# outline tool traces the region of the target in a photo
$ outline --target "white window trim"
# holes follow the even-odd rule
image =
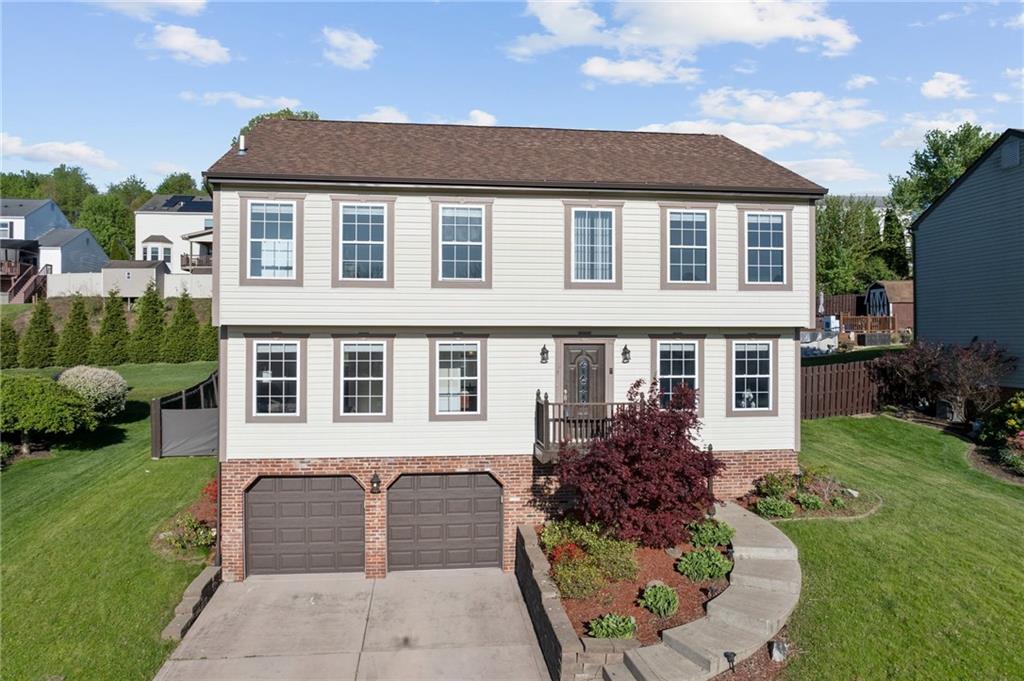
[[[711,212],[705,209],[668,208],[665,222],[666,238],[665,268],[667,282],[673,284],[710,284],[711,272],[710,250],[711,232]],[[681,215],[687,213],[705,215],[705,230],[706,242],[704,246],[672,246],[671,241],[671,224],[673,214]],[[705,253],[705,278],[701,280],[672,280],[671,255],[673,249],[703,249]]]
[[[575,283],[590,283],[605,284],[617,282],[616,259],[616,231],[619,227],[615,219],[616,211],[613,207],[599,206],[573,206],[570,213],[570,232],[571,236],[570,251],[570,282]],[[606,212],[611,214],[611,223],[612,227],[611,238],[611,279],[577,279],[576,274],[576,243],[575,216],[578,211],[595,212]]]
[[[486,204],[468,203],[439,203],[437,208],[438,234],[437,263],[438,281],[455,282],[485,282],[488,276],[487,267],[487,208]],[[475,278],[445,277],[443,273],[443,247],[446,243],[443,237],[443,216],[445,208],[475,208],[481,210],[481,238],[480,242],[481,250],[481,277]],[[456,245],[460,244],[467,245],[475,242],[447,242]],[[474,413],[472,412],[459,412],[463,413]]]
[[[338,264],[339,280],[349,282],[387,282],[391,265],[388,261],[388,230],[390,217],[387,203],[379,202],[357,202],[349,201],[338,203]],[[384,216],[383,233],[384,238],[382,242],[384,256],[383,261],[384,269],[381,277],[360,278],[344,276],[344,264],[343,247],[346,242],[343,236],[344,232],[343,216],[345,207],[365,207],[382,208]],[[357,240],[352,242],[357,244],[362,243],[376,244],[378,242],[361,242]]]
[[[660,381],[663,376],[660,371],[661,361],[661,351],[663,345],[688,345],[692,347],[694,355],[694,372],[693,376],[694,384],[694,391],[697,392],[701,389],[700,380],[700,358],[699,345],[697,341],[681,339],[682,340],[661,340],[657,341],[657,356],[655,360],[657,363],[657,378],[660,388]],[[678,376],[666,376],[666,378],[686,378],[689,376],[683,375]]]
[[[271,199],[254,199],[249,200],[247,204],[248,215],[247,216],[245,241],[246,255],[244,264],[246,280],[272,281],[277,280],[292,281],[296,280],[297,273],[298,245],[298,206],[296,200]],[[270,277],[251,274],[252,212],[255,204],[290,205],[293,210],[292,240],[293,246],[293,260],[290,277]]]
[[[0,221],[0,230],[6,230],[6,234],[0,233],[0,238],[10,238],[13,232],[13,228],[14,224],[13,221],[2,220],[4,221]]]
[[[250,387],[252,392],[252,402],[251,406],[253,416],[260,419],[293,418],[302,414],[302,384],[303,374],[301,344],[295,340],[267,339],[253,339],[252,352],[252,360],[253,383]],[[261,381],[256,371],[256,366],[258,359],[258,347],[262,344],[281,344],[294,346],[296,355],[296,375],[295,379],[296,389],[296,408],[294,412],[267,413],[259,412],[257,406],[258,400],[256,386]],[[293,380],[288,378],[269,379],[272,380]]]
[[[381,340],[365,339],[367,340],[355,340],[341,341],[340,346],[341,355],[339,383],[340,399],[338,407],[338,416],[344,418],[356,418],[369,416],[388,416],[388,393],[390,388],[388,384],[388,362],[387,341]],[[345,347],[356,345],[370,345],[379,346],[382,354],[382,377],[379,379],[383,386],[382,395],[382,410],[378,412],[344,412],[345,390],[346,381],[344,376],[345,358]],[[368,380],[359,378],[355,380]]]
[[[447,417],[469,415],[480,415],[483,397],[481,393],[481,375],[483,356],[481,342],[477,340],[438,340],[436,344],[434,373],[435,377],[434,415],[442,418]],[[441,348],[446,345],[474,345],[477,353],[477,374],[471,378],[477,382],[477,408],[473,411],[443,411],[439,409],[442,397],[441,388],[442,382],[450,380],[441,378]],[[471,377],[460,377],[459,381]]]
[[[744,283],[753,286],[765,285],[778,287],[788,285],[787,274],[787,264],[789,256],[786,246],[787,242],[786,236],[790,227],[787,220],[787,213],[783,211],[756,210],[742,212],[743,220],[742,224],[744,249],[743,258]],[[749,265],[748,256],[750,249],[749,242],[748,221],[751,216],[761,216],[759,215],[781,216],[783,229],[782,234],[783,244],[782,248],[770,247],[754,247],[760,250],[780,250],[783,256],[781,265],[783,277],[782,282],[772,282],[750,281],[749,276]]]
[[[733,365],[733,383],[730,387],[729,399],[732,405],[732,410],[738,412],[771,412],[774,408],[774,373],[776,369],[772,342],[761,340],[742,340],[738,339],[734,341],[731,361]],[[768,378],[768,394],[769,398],[767,407],[735,407],[735,399],[736,395],[735,380],[740,377],[735,371],[737,351],[739,345],[753,345],[751,344],[766,345],[768,349],[769,365],[769,372],[767,376],[760,374],[749,375],[744,373],[743,378]]]

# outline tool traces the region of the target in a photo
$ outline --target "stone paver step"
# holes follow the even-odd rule
[[[737,557],[733,569],[730,574],[729,578],[731,586],[744,586],[760,588],[772,591],[782,591],[799,595],[801,586],[801,569],[798,561],[793,559],[772,559],[741,557]]]
[[[693,681],[707,676],[707,671],[687,658],[662,643],[651,646],[647,646],[626,652],[625,657],[625,665],[638,681]]]
[[[760,634],[705,618],[684,625],[667,630],[662,635],[665,644],[704,669],[716,674],[728,669],[728,663],[724,655],[726,651],[735,652],[737,660],[745,658],[764,645],[764,637]]]
[[[753,587],[732,585],[722,595],[709,602],[707,606],[708,617],[714,621],[723,622],[770,637],[780,629],[797,603],[799,595],[785,592],[771,591]]]
[[[617,664],[604,666],[602,671],[603,677],[603,681],[636,681],[636,678],[622,662]]]
[[[716,518],[727,523],[737,530],[732,543],[734,556],[738,558],[794,559],[798,557],[796,548],[788,538],[777,527],[735,504],[730,503],[716,511]]]

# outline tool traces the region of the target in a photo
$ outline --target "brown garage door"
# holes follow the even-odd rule
[[[501,486],[487,473],[402,475],[388,490],[388,568],[394,570],[486,567],[500,567],[502,554],[502,527]]]
[[[364,564],[364,530],[363,491],[353,478],[346,476],[310,476],[306,477],[262,477],[246,492],[245,505],[246,561],[247,574],[267,574],[362,571]]]

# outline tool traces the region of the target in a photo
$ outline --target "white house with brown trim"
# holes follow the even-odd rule
[[[742,492],[766,470],[795,469],[799,447],[799,328],[814,326],[814,204],[827,190],[721,136],[322,121],[263,121],[206,172],[214,202],[214,315],[221,330],[220,405],[221,555],[226,580],[264,573],[353,570],[378,578],[391,570],[513,565],[515,525],[542,519],[556,487],[551,465],[559,440],[591,438],[637,379],[658,381],[665,391],[684,381],[697,389],[704,424],[701,437],[728,466],[715,488],[722,497]]]

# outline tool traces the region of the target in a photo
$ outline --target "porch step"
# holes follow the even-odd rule
[[[731,503],[716,509],[716,519],[726,522],[737,530],[732,544],[734,558],[773,559],[783,559],[796,560],[798,556],[796,547],[777,527],[735,504]]]
[[[625,652],[624,664],[637,681],[694,681],[703,678],[707,675],[707,671],[671,648],[663,643],[644,647]]]
[[[801,586],[801,570],[798,561],[791,559],[770,559],[745,557],[737,559],[729,576],[731,586],[745,586],[795,594],[799,594]]]
[[[736,627],[726,623],[705,618],[663,632],[663,640],[665,644],[704,670],[716,674],[728,669],[728,663],[724,655],[726,651],[735,652],[737,661],[746,658],[764,645],[764,637],[760,634]]]
[[[769,637],[773,635],[781,628],[796,605],[800,594],[768,590],[746,586],[735,585],[729,587],[722,595],[709,602],[707,606],[707,615],[713,621],[727,624]]]
[[[602,674],[603,681],[636,681],[636,677],[629,671],[623,663],[619,663],[612,665],[607,665],[603,667]]]

